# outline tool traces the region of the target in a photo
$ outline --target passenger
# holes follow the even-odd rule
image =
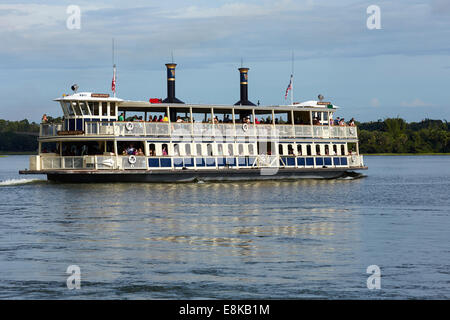
[[[88,153],[88,147],[85,145],[83,145],[81,149],[81,156],[87,155]]]
[[[353,117],[349,122],[348,125],[351,126],[355,126],[355,121]]]
[[[320,122],[317,117],[314,117],[313,121],[313,125],[320,125]]]
[[[176,122],[178,123],[182,123],[183,121],[180,116],[177,116],[177,118]]]
[[[121,113],[119,117],[118,116],[118,121],[124,121],[125,120],[124,113]]]
[[[255,120],[255,124],[260,124],[260,122],[256,117]]]
[[[277,118],[275,118],[275,124],[279,124],[279,119]]]
[[[158,120],[156,115],[155,115],[152,120],[152,122],[157,122]],[[150,117],[151,117],[151,116],[150,115]]]
[[[42,123],[47,123],[48,121],[47,115],[45,113],[42,117]]]
[[[214,124],[215,124],[219,123],[218,118],[216,115],[214,118]]]
[[[161,114],[158,119],[158,122],[163,122],[163,117]]]
[[[168,122],[169,120],[167,116],[165,115],[163,119],[163,122]]]
[[[340,117],[337,117],[335,121],[334,119],[334,125],[336,126],[340,125]]]
[[[77,153],[77,147],[74,143],[71,147],[70,152],[72,156],[75,156]]]
[[[127,154],[130,155],[136,155],[136,150],[133,145],[129,145],[131,146],[127,149]]]
[[[144,156],[144,153],[140,147],[136,153],[136,155],[140,156]]]
[[[330,115],[329,121],[329,125],[332,126],[334,125],[334,122],[332,116]]]
[[[339,122],[339,126],[345,126],[346,125],[345,120],[344,118],[341,118]]]
[[[166,147],[163,147],[162,150],[162,154],[163,156],[167,156],[168,155]]]

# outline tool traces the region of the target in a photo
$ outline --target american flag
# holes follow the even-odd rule
[[[292,88],[292,84],[293,76],[292,73],[290,77],[290,82],[286,90],[285,97],[286,100],[287,98],[287,97],[289,90],[293,89]]]
[[[112,92],[114,92],[115,94],[116,90],[116,67],[114,64],[113,73],[113,77],[111,87]]]

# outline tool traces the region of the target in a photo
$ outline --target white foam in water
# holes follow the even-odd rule
[[[44,181],[46,180],[38,179],[7,179],[9,180],[0,181],[0,186],[8,186],[17,185],[26,184],[34,182]]]

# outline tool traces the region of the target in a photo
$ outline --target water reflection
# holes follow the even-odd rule
[[[61,184],[43,183],[1,188],[0,265],[9,278],[0,278],[0,292],[7,292],[11,287],[20,292],[20,281],[36,281],[36,288],[58,284],[49,298],[69,296],[63,289],[66,278],[65,271],[69,264],[79,264],[82,269],[85,288],[79,295],[98,297],[102,289],[106,298],[226,298],[371,297],[365,290],[365,269],[369,264],[380,263],[387,274],[385,285],[398,296],[402,296],[398,285],[407,284],[411,277],[400,271],[407,267],[434,279],[431,284],[422,279],[413,278],[423,286],[445,293],[445,267],[449,265],[448,255],[444,255],[448,241],[448,175],[443,169],[436,170],[430,161],[429,172],[391,178],[383,165],[371,165],[371,176],[361,180],[323,180],[169,184]],[[412,296],[423,295],[414,289],[405,289]],[[405,164],[391,165],[394,171]]]

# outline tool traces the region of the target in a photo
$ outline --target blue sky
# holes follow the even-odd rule
[[[333,1],[329,0],[215,1],[200,0],[182,1],[19,1],[9,2],[3,0],[0,5],[0,118],[13,120],[28,119],[38,121],[44,112],[56,117],[62,113],[53,99],[70,92],[70,84],[77,83],[82,91],[109,92],[112,75],[111,40],[115,39],[118,70],[117,88],[120,99],[147,100],[151,97],[166,98],[165,63],[170,61],[173,52],[177,68],[176,96],[185,102],[231,104],[239,100],[239,67],[242,59],[249,70],[249,100],[266,105],[287,103],[283,96],[291,74],[291,54],[295,53],[294,74],[294,101],[314,100],[319,93],[340,107],[339,115],[363,121],[399,116],[413,122],[426,118],[450,120],[450,0]],[[66,27],[68,5],[78,5],[81,10],[81,29],[72,31]],[[368,30],[366,8],[377,4],[381,10],[381,30]]]

